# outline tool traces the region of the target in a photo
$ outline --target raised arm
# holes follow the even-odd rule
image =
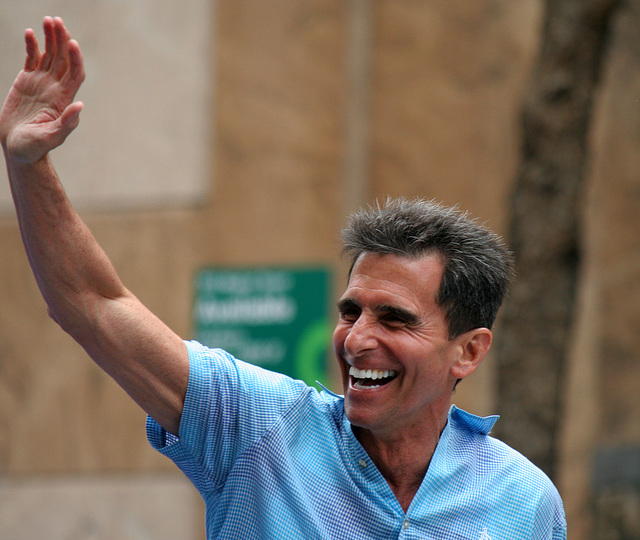
[[[187,385],[188,363],[186,348],[181,339],[149,311],[124,287],[109,260],[69,202],[50,162],[49,152],[61,144],[77,125],[83,104],[73,100],[84,78],[83,58],[78,44],[71,39],[62,19],[46,17],[44,21],[45,51],[41,52],[32,29],[25,32],[27,55],[24,68],[17,77],[0,113],[0,141],[4,152],[22,237],[31,266],[52,318],[82,346],[99,366],[115,379],[136,402],[168,431],[177,434]]]

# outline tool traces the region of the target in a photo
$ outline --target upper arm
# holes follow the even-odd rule
[[[182,339],[149,310],[129,291],[115,299],[104,297],[92,300],[91,309],[84,312],[93,314],[82,323],[67,331],[81,344],[94,361],[118,383],[138,404],[167,431],[177,436],[188,383],[189,365],[187,349]]]

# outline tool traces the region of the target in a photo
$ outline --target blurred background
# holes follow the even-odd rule
[[[497,434],[550,474],[564,498],[571,539],[640,539],[640,32],[640,1],[588,0],[304,0],[214,0],[154,1],[4,0],[0,6],[0,93],[5,96],[24,59],[23,30],[32,26],[40,37],[43,15],[61,15],[85,54],[87,79],[78,97],[86,103],[79,128],[53,158],[71,199],[113,261],[128,288],[185,339],[195,337],[196,277],[206,268],[322,268],[332,275],[327,301],[332,307],[345,284],[345,263],[340,257],[339,232],[350,210],[389,196],[420,196],[458,205],[505,237],[518,257],[519,278],[495,328],[496,345],[484,365],[458,388],[453,401],[476,415],[501,413]],[[4,171],[0,191],[0,539],[203,539],[203,509],[196,492],[167,459],[155,453],[146,443],[143,414],[48,317],[24,255]],[[329,366],[326,380],[338,391],[336,372]]]

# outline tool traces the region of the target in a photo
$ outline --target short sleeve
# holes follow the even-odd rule
[[[214,489],[223,483],[238,456],[259,439],[293,404],[310,390],[304,383],[241,361],[221,349],[210,349],[196,342],[186,342],[189,355],[189,382],[178,437],[167,432],[150,417],[147,422],[147,435],[151,446],[174,461],[192,481],[200,491]]]

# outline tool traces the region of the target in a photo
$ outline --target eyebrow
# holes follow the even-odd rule
[[[343,312],[347,311],[351,309],[360,309],[359,304],[354,300],[350,298],[346,298],[339,300],[337,304],[337,308],[339,312]]]
[[[409,325],[417,325],[419,322],[419,317],[413,312],[403,308],[395,306],[384,304],[380,304],[376,306],[376,311],[383,313],[387,315],[392,315],[401,319]]]
[[[377,304],[375,307],[375,311],[380,314],[396,316],[404,321],[409,325],[417,325],[420,320],[416,314],[409,310],[397,306],[386,304]],[[338,311],[341,313],[352,309],[356,309],[360,310],[361,306],[353,298],[345,298],[340,300],[337,304]]]

